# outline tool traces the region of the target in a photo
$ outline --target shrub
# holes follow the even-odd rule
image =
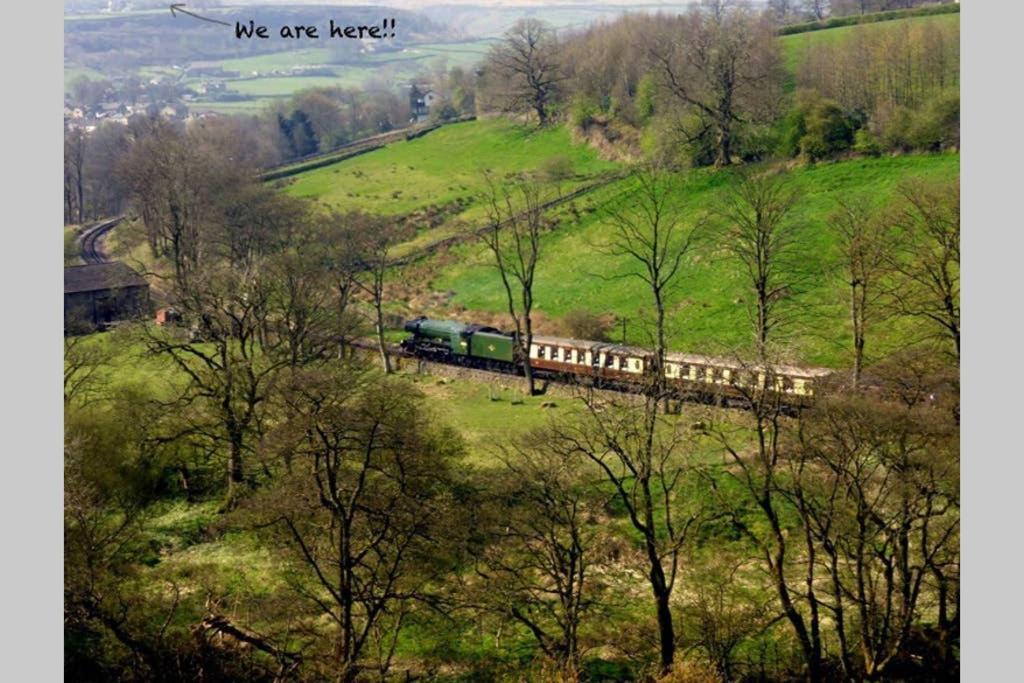
[[[572,161],[568,156],[562,155],[555,155],[545,160],[541,167],[541,174],[546,180],[551,181],[565,180],[573,177],[575,173]]]
[[[642,77],[638,84],[635,99],[635,104],[638,116],[643,122],[647,122],[655,113],[655,99],[657,90],[657,86],[653,74],[649,73]]]
[[[881,146],[876,136],[866,127],[862,127],[855,132],[853,149],[859,153],[871,156],[878,156],[882,150]]]
[[[927,104],[924,109],[913,116],[906,132],[906,141],[909,146],[915,149],[930,151],[936,151],[946,147],[959,146],[959,133],[960,105],[958,92],[937,97]]]
[[[451,100],[445,98],[441,103],[433,107],[430,113],[430,122],[436,122],[449,121],[456,118],[460,115],[459,112],[453,104]]]
[[[786,157],[796,157],[800,151],[800,141],[806,133],[806,127],[805,112],[798,106],[787,113],[782,122],[779,144],[777,150],[780,155]]]
[[[845,112],[835,101],[823,98],[815,91],[798,91],[795,107],[787,114],[782,125],[781,137],[777,147],[780,154],[791,157],[802,154],[812,161],[849,149],[854,141],[854,134],[860,123],[859,119]]]
[[[601,109],[599,105],[591,100],[583,97],[576,97],[570,106],[569,116],[570,122],[573,127],[585,130],[592,124],[597,116],[601,113]]]
[[[611,325],[605,317],[586,310],[577,309],[566,313],[563,319],[563,326],[567,335],[573,338],[596,341],[609,341],[609,336]]]
[[[896,107],[882,127],[881,141],[884,149],[908,151],[912,148],[910,141],[910,132],[914,122],[914,116],[912,111],[905,107]]]
[[[749,162],[760,161],[770,157],[780,145],[780,134],[779,127],[760,124],[754,124],[746,127],[735,148],[736,154],[742,159]]]
[[[837,104],[830,100],[822,100],[811,109],[806,119],[806,132],[800,142],[801,152],[813,161],[850,148],[853,141],[854,129],[851,121]]]

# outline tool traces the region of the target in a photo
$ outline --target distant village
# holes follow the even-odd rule
[[[106,81],[80,79],[72,83],[69,92],[65,92],[64,113],[65,130],[80,129],[90,133],[99,125],[107,122],[126,125],[131,117],[139,114],[181,120],[199,119],[217,116],[214,112],[192,113],[188,105],[195,102],[199,96],[208,96],[227,93],[225,82],[215,79],[205,80],[191,87],[183,86],[176,77],[160,76],[146,80],[136,77],[123,78]],[[246,96],[236,95],[242,99]]]
[[[82,78],[72,84],[66,95],[63,109],[65,130],[81,129],[91,133],[101,124],[108,122],[126,125],[134,115],[158,116],[166,119],[188,121],[221,116],[215,111],[194,111],[189,107],[208,103],[252,100],[252,96],[230,90],[227,79],[244,80],[252,78],[333,75],[333,71],[324,67],[301,67],[242,73],[224,70],[218,66],[173,66],[180,76],[159,76],[146,79],[131,77],[100,81]],[[409,83],[407,90],[411,123],[423,122],[429,118],[432,108],[441,98],[428,84]],[[203,80],[185,85],[180,81],[186,76]]]

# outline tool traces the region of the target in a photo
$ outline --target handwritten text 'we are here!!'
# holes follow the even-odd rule
[[[390,39],[395,37],[395,18],[387,18],[377,25],[341,25],[331,19],[323,37],[341,39]],[[283,25],[273,33],[283,38],[303,39],[321,39],[320,27],[313,25]],[[235,22],[235,38],[240,39],[268,39],[272,36],[271,27],[257,24],[251,19],[248,24],[241,22]]]

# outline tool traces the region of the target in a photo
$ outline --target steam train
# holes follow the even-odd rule
[[[789,366],[763,367],[726,359],[680,353],[666,353],[663,371],[666,382],[678,395],[720,401],[742,401],[754,390],[774,392],[791,404],[800,405],[808,402],[814,394],[816,385],[832,372],[826,369]],[[528,353],[531,369],[540,377],[572,378],[594,386],[621,389],[637,388],[649,383],[657,365],[654,352],[643,348],[619,344],[538,335],[533,337]],[[403,329],[411,335],[402,342],[402,347],[413,355],[430,360],[501,372],[522,372],[514,336],[492,327],[419,317],[406,323]]]

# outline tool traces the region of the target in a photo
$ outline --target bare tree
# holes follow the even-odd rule
[[[229,160],[217,151],[202,146],[168,122],[158,121],[139,133],[118,168],[118,175],[124,184],[133,209],[142,221],[154,257],[169,257],[174,267],[174,285],[179,288],[187,287],[188,276],[198,267],[211,242],[219,237],[213,227],[225,221],[224,201],[238,197],[253,181],[252,170]]]
[[[889,246],[885,229],[866,199],[841,200],[839,208],[830,218],[838,237],[849,294],[849,313],[853,335],[854,358],[852,383],[855,387],[859,384],[864,365],[867,328],[877,314],[884,286],[883,279],[887,270],[887,254]]]
[[[109,347],[85,336],[66,336],[64,340],[64,351],[63,394],[65,407],[72,403],[84,404],[93,401],[103,384],[103,373],[109,366],[113,355]]]
[[[557,94],[557,87],[562,78],[556,55],[557,45],[554,32],[540,20],[528,18],[518,20],[491,49],[485,64],[485,77],[495,90],[502,109],[511,112],[532,111],[536,114],[539,125],[544,125],[549,117],[551,105]]]
[[[714,165],[720,167],[730,165],[733,160],[739,127],[754,120],[766,118],[781,102],[781,73],[779,48],[770,22],[764,17],[759,18],[747,7],[729,7],[725,2],[714,2],[706,5],[696,6],[675,21],[667,21],[652,41],[650,55],[664,91],[694,117],[695,124],[683,124],[683,133],[689,143],[696,143],[710,136],[714,149]]]
[[[798,492],[798,505],[813,510],[808,527],[826,559],[831,582],[831,601],[844,667],[850,677],[874,680],[884,676],[899,659],[906,657],[908,645],[918,634],[927,611],[938,610],[940,625],[934,642],[941,660],[929,665],[939,668],[952,662],[952,647],[958,632],[959,520],[958,431],[948,411],[925,403],[906,404],[857,396],[823,401],[806,422],[797,459],[801,465],[789,488]]]
[[[85,219],[85,198],[84,187],[85,183],[86,147],[87,140],[85,132],[79,128],[74,128],[65,133],[64,140],[64,186],[65,208],[64,214],[66,223],[75,222],[81,224]]]
[[[787,187],[782,177],[777,175],[746,175],[738,178],[731,187],[718,213],[728,226],[725,247],[740,264],[746,281],[754,296],[751,312],[755,346],[759,361],[764,362],[770,355],[769,343],[790,320],[789,303],[800,281],[795,265],[796,227],[789,215],[797,199],[796,193]]]
[[[797,198],[778,175],[741,176],[732,187],[720,212],[729,227],[727,248],[736,259],[754,296],[750,320],[758,361],[738,372],[755,380],[733,384],[751,409],[742,423],[712,422],[708,431],[724,449],[728,465],[721,469],[722,474],[735,482],[743,493],[739,500],[722,494],[718,480],[709,480],[723,507],[731,512],[733,522],[759,550],[783,614],[793,630],[807,666],[808,679],[815,681],[823,680],[823,644],[821,624],[821,601],[817,591],[815,547],[805,527],[800,538],[791,538],[783,518],[786,500],[779,490],[786,450],[787,422],[782,382],[776,371],[784,352],[777,339],[780,328],[791,321],[791,311],[786,307],[801,279],[794,266],[795,226],[788,216]],[[803,551],[806,561],[802,577],[793,577],[794,553]],[[753,526],[743,513],[752,504],[763,524]]]
[[[804,13],[813,21],[822,21],[830,14],[830,0],[805,0],[802,4]]]
[[[742,676],[737,670],[738,650],[745,641],[765,631],[778,620],[770,595],[753,575],[757,571],[749,559],[724,549],[717,548],[703,562],[690,564],[683,573],[687,589],[680,612],[681,619],[680,642],[683,649],[703,652],[723,681],[741,680]]]
[[[960,357],[960,201],[959,182],[958,178],[951,181],[932,183],[919,181],[906,183],[900,189],[902,203],[889,218],[899,236],[889,253],[888,261],[897,278],[891,293],[901,314],[924,319],[952,344],[957,362]]]
[[[674,664],[677,642],[671,607],[671,600],[689,533],[697,526],[705,512],[694,498],[686,495],[685,484],[695,465],[689,460],[690,443],[677,424],[668,422],[659,414],[657,398],[646,394],[640,402],[601,400],[592,391],[582,396],[587,410],[581,421],[560,424],[549,439],[554,452],[581,457],[595,465],[628,515],[630,524],[641,537],[649,583],[654,599],[660,646],[660,669],[669,672]]]
[[[458,540],[451,518],[451,460],[459,455],[461,446],[454,434],[437,426],[417,404],[407,385],[367,380],[351,368],[340,367],[333,371],[298,372],[284,396],[290,415],[268,437],[267,456],[294,458],[304,465],[279,478],[276,486],[251,501],[247,512],[252,514],[254,523],[279,536],[290,563],[299,571],[292,586],[309,605],[332,625],[329,672],[339,682],[349,683],[358,679],[375,644],[383,647],[384,658],[376,663],[386,674],[394,644],[377,630],[389,623],[392,629],[401,629],[402,619],[390,621],[389,615],[403,614],[415,603],[432,604],[429,590],[446,568],[446,543]]]
[[[358,289],[359,278],[363,271],[360,247],[359,221],[353,223],[346,214],[331,212],[319,218],[318,234],[320,257],[324,262],[330,287],[334,289],[334,334],[337,345],[339,360],[344,359],[350,339],[362,329],[360,317],[352,304],[354,295]]]
[[[227,487],[223,509],[230,509],[236,503],[238,486],[246,480],[245,461],[253,449],[253,442],[262,425],[262,416],[280,369],[286,367],[290,360],[279,337],[265,335],[268,312],[267,290],[258,278],[256,265],[246,271],[239,271],[224,263],[206,265],[189,275],[189,287],[175,296],[174,305],[192,325],[192,330],[145,328],[145,341],[150,352],[168,357],[187,380],[176,403],[189,415],[189,432],[216,447],[227,446]]]
[[[580,626],[593,604],[598,585],[590,575],[590,566],[597,555],[595,517],[598,501],[594,490],[580,473],[578,458],[571,454],[553,452],[548,448],[549,434],[544,430],[538,430],[502,449],[504,470],[491,488],[489,511],[493,540],[482,554],[477,572],[485,583],[481,586],[482,600],[487,607],[524,625],[536,640],[539,647],[569,680],[575,680],[580,670]]]
[[[412,234],[411,225],[401,222],[392,222],[365,214],[351,213],[346,218],[357,235],[355,241],[361,273],[352,280],[353,284],[370,298],[373,311],[374,328],[383,369],[389,375],[392,371],[391,360],[387,350],[385,335],[384,307],[385,303],[385,283],[387,272],[391,265],[390,255],[393,248],[408,239]],[[339,280],[339,293],[344,293],[344,288]]]
[[[726,454],[726,464],[719,470],[722,476],[734,482],[742,495],[730,494],[714,476],[708,480],[719,503],[731,516],[733,524],[757,549],[770,580],[784,618],[790,625],[797,640],[807,668],[807,676],[810,681],[824,681],[822,619],[822,610],[814,540],[807,526],[802,526],[800,534],[792,536],[784,518],[790,500],[781,489],[781,483],[788,474],[786,463],[788,424],[780,392],[764,390],[775,386],[776,378],[768,362],[751,370],[764,376],[764,383],[757,387],[746,383],[736,388],[744,395],[751,409],[745,420],[735,422],[711,421],[707,432],[720,443]],[[757,524],[751,523],[750,506],[757,511]]]
[[[664,364],[666,350],[666,308],[677,286],[685,260],[701,235],[703,219],[687,224],[683,222],[675,184],[679,181],[667,169],[649,162],[637,168],[631,175],[637,187],[629,200],[610,209],[612,233],[603,249],[609,254],[629,261],[632,269],[624,276],[638,278],[647,289],[654,312],[654,329],[655,366],[651,371],[655,380],[650,388],[659,398],[664,394],[665,384]]]
[[[505,291],[508,311],[514,324],[516,353],[524,368],[529,395],[537,393],[529,354],[533,338],[534,284],[536,269],[541,253],[541,235],[552,226],[544,217],[544,202],[542,186],[534,180],[522,178],[514,182],[503,183],[486,173],[487,192],[486,199],[489,223],[482,239],[493,256]]]

